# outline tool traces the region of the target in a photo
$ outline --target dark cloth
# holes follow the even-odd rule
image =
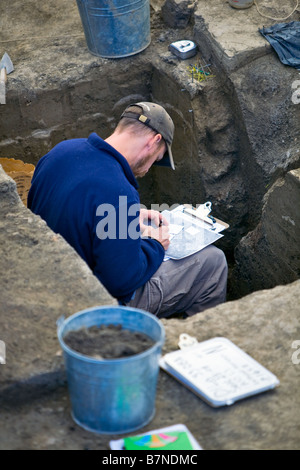
[[[300,70],[300,22],[295,21],[288,23],[279,23],[267,28],[264,27],[258,31],[265,37],[277,53],[281,62],[286,65],[292,66],[299,70]]]
[[[75,139],[62,142],[53,148],[48,154],[41,158],[36,167],[28,197],[28,207],[36,214],[40,215],[54,232],[61,234],[86,262],[111,295],[123,302],[128,302],[136,290],[147,282],[160,266],[164,256],[164,249],[160,243],[153,239],[140,239],[138,219],[140,201],[138,193],[138,184],[126,159],[118,152],[93,132],[88,139]],[[137,237],[128,236],[129,228],[133,234]],[[110,237],[106,236],[110,230]]]

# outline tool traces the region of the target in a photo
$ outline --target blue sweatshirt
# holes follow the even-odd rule
[[[153,239],[141,239],[138,220],[140,200],[138,193],[138,184],[126,159],[118,152],[93,132],[88,139],[76,139],[64,141],[55,146],[48,154],[41,158],[36,167],[28,197],[28,207],[36,214],[40,215],[54,232],[61,234],[86,262],[111,295],[123,302],[128,302],[137,288],[145,284],[159,268],[164,256],[164,249],[160,243]]]

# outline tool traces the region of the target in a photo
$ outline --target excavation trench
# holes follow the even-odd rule
[[[230,227],[216,244],[226,253],[229,265],[228,299],[235,299],[256,288],[245,289],[245,279],[237,273],[234,253],[242,238],[256,227],[261,218],[266,182],[263,172],[253,157],[253,153],[233,88],[222,77],[216,68],[210,68],[212,76],[200,83],[192,77],[187,62],[180,63],[168,54],[160,64],[149,64],[138,60],[132,68],[130,59],[122,69],[122,80],[118,74],[118,65],[103,67],[100,80],[98,68],[91,66],[84,79],[67,81],[60,89],[53,87],[41,88],[30,95],[29,91],[15,101],[13,121],[16,137],[2,140],[2,154],[36,164],[41,156],[62,139],[87,136],[95,130],[103,139],[107,137],[113,130],[125,106],[132,102],[143,100],[160,102],[167,109],[174,121],[176,130],[173,145],[173,152],[177,171],[153,167],[147,176],[139,181],[141,202],[148,207],[164,207],[185,203],[196,205],[210,200],[213,207],[213,215],[229,223]],[[251,276],[262,278],[260,273],[251,272]],[[287,281],[293,280],[293,276],[289,275]],[[24,119],[25,112],[29,118]]]

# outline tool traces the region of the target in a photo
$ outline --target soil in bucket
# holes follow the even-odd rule
[[[145,334],[122,328],[122,325],[102,325],[98,326],[93,326],[88,328],[84,327],[78,330],[68,332],[63,338],[66,345],[73,350],[81,354],[89,356],[98,359],[115,359],[122,358],[138,354],[150,348],[154,345],[154,341],[150,337]]]

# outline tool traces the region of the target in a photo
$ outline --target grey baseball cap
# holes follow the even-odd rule
[[[175,169],[174,161],[172,154],[171,147],[174,135],[174,124],[170,116],[162,106],[152,102],[138,102],[130,105],[126,108],[121,117],[125,117],[135,119],[142,123],[161,135],[166,142],[167,150],[164,156],[160,161],[155,163],[155,165],[171,167],[174,171]],[[140,107],[140,112],[136,111],[136,107]]]

